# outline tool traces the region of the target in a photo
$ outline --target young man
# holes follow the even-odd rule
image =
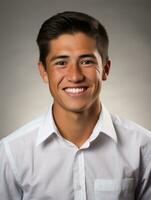
[[[0,146],[0,199],[5,200],[95,200],[147,200],[151,199],[151,133],[139,126],[133,123],[110,114],[102,104],[99,97],[103,81],[107,80],[110,69],[110,61],[108,57],[108,37],[105,29],[97,20],[85,14],[76,12],[63,12],[52,17],[43,23],[38,36],[37,41],[40,52],[40,57],[38,65],[40,74],[44,82],[48,84],[54,100],[52,105],[46,115],[28,124],[11,135],[2,140]]]

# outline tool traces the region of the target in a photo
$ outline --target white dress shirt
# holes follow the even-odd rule
[[[143,128],[130,121],[124,120],[116,116],[111,115],[103,105],[102,111],[95,127],[89,139],[79,149],[72,143],[63,138],[59,133],[52,116],[52,107],[46,115],[45,115],[19,129],[0,141],[0,199],[3,200],[151,200],[151,133]]]

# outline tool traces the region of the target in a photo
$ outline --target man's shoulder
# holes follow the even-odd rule
[[[18,177],[18,171],[20,171],[20,167],[22,167],[22,170],[26,169],[27,167],[28,169],[31,164],[33,154],[34,155],[36,145],[37,136],[39,132],[39,129],[41,125],[43,122],[44,116],[42,116],[26,124],[22,127],[13,132],[4,138],[0,141],[0,158],[3,164],[3,165],[7,165],[8,162],[16,177]],[[23,165],[21,164],[23,161]]]
[[[35,139],[35,138],[38,133],[39,128],[44,118],[44,116],[41,116],[29,122],[23,126],[19,128],[5,137],[1,140],[1,143],[4,143],[11,144],[20,142],[21,144],[21,140],[25,145],[26,141],[27,141]]]
[[[116,131],[117,132],[122,135],[128,136],[130,138],[134,136],[138,137],[136,138],[142,138],[143,140],[143,138],[151,141],[151,131],[150,131],[146,129],[142,126],[134,122],[124,118],[112,114],[112,116],[111,114],[113,124]]]

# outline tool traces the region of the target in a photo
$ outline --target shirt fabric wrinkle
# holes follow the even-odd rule
[[[149,200],[148,197],[151,196],[151,158],[151,136],[150,132],[132,122],[110,114],[103,104],[102,110],[91,135],[85,143],[78,149],[72,142],[68,141],[62,137],[57,128],[54,121],[52,111],[52,105],[46,115],[31,122],[0,141],[0,195],[3,200],[48,200],[46,199],[58,200],[62,199],[67,200],[135,200]],[[10,165],[10,169],[6,168],[7,161]],[[16,188],[15,179],[20,189]],[[3,176],[6,169],[6,177]]]

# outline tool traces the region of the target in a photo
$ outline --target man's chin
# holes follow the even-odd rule
[[[72,112],[75,113],[82,113],[88,110],[89,110],[89,106],[87,105],[69,105],[71,106],[67,106],[65,107],[66,111]]]

